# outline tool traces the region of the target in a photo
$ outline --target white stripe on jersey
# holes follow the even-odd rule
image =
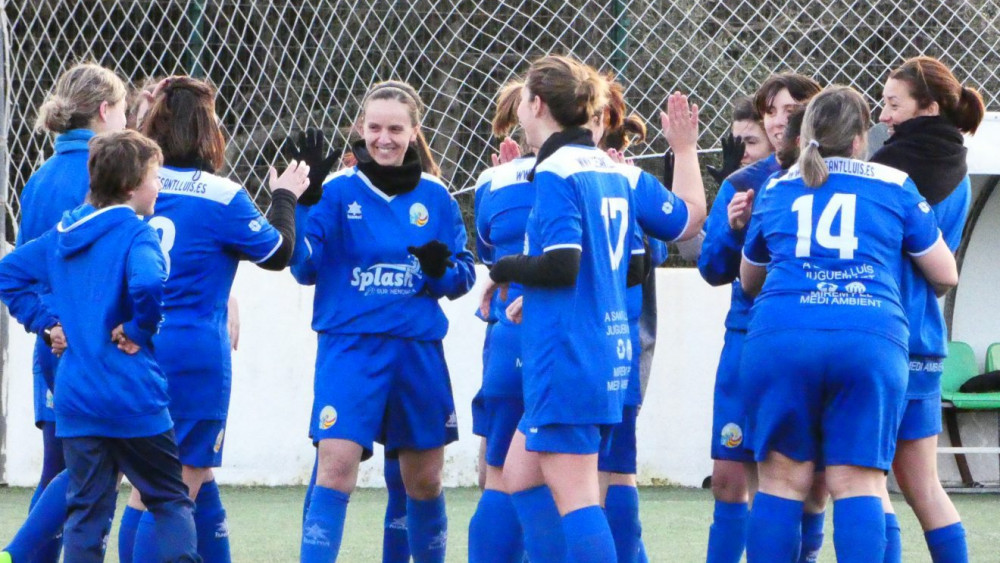
[[[283,237],[279,232],[277,243],[266,255],[258,260],[252,262],[258,264],[262,263],[269,259],[280,247],[283,241]],[[311,254],[311,247],[310,249],[310,256]]]
[[[588,172],[608,172],[622,174],[621,166],[612,160],[606,153],[596,148],[570,145],[560,148],[537,166],[536,173],[547,172],[553,173],[562,178],[566,178],[574,174]]]
[[[162,185],[160,193],[203,198],[225,205],[228,205],[239,191],[243,189],[239,184],[225,178],[200,170],[176,170],[166,167],[161,167],[158,174]]]
[[[826,157],[825,160],[830,174],[845,175],[873,179],[902,187],[909,176],[905,172],[882,164],[841,157]],[[798,163],[790,168],[787,174],[772,181],[768,186],[769,189],[775,182],[783,180],[793,180],[801,177],[801,172]]]

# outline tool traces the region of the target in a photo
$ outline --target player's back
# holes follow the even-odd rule
[[[751,261],[769,262],[767,279],[755,302],[750,327],[751,332],[779,328],[855,329],[879,333],[906,344],[906,319],[900,302],[899,279],[904,250],[916,254],[931,248],[939,234],[930,208],[904,173],[886,166],[843,158],[827,158],[829,178],[823,185],[813,188],[806,185],[795,167],[784,177],[772,180],[758,198],[747,239],[746,256]]]

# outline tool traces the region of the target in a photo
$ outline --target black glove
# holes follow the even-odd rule
[[[411,246],[407,247],[407,251],[418,259],[422,271],[432,278],[441,278],[445,273],[447,267],[455,265],[453,261],[448,258],[453,254],[443,242],[437,240],[433,240],[419,247]]]
[[[722,169],[711,166],[706,166],[707,171],[719,185],[730,175],[741,167],[741,161],[745,152],[745,146],[741,136],[734,137],[731,132],[721,139],[722,149]]]
[[[672,191],[672,187],[675,159],[672,150],[668,149],[664,154],[662,158],[663,160],[663,177],[662,175],[663,184],[667,189]]]
[[[309,128],[298,133],[297,139],[293,140],[293,136],[288,136],[286,154],[288,158],[304,162],[310,167],[309,178],[309,186],[299,198],[298,203],[309,206],[318,203],[321,198],[323,191],[322,186],[324,181],[340,158],[343,150],[332,150],[324,157],[326,150],[325,134],[321,129]]]

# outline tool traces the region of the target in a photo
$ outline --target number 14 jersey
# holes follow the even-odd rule
[[[744,257],[753,264],[767,266],[767,277],[761,292],[753,304],[749,333],[778,329],[846,329],[867,331],[889,337],[905,347],[908,341],[907,319],[901,304],[899,285],[903,255],[918,256],[929,251],[941,235],[933,211],[904,172],[882,165],[845,158],[826,158],[830,178],[816,189],[805,185],[796,166],[784,176],[772,179],[757,198],[744,247]]]

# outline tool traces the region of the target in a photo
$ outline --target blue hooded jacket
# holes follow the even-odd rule
[[[151,342],[161,320],[163,288],[166,277],[165,264],[156,234],[129,206],[117,205],[98,210],[86,203],[65,214],[56,228],[20,247],[0,262],[0,298],[7,304],[12,315],[36,334],[60,321],[69,344],[57,367],[54,396],[58,437],[65,438],[88,436],[131,438],[156,435],[171,429],[166,381],[154,358]],[[122,323],[127,336],[141,348],[132,356],[120,351],[111,339],[111,331]],[[44,302],[35,289],[39,284],[51,288],[51,294]]]

